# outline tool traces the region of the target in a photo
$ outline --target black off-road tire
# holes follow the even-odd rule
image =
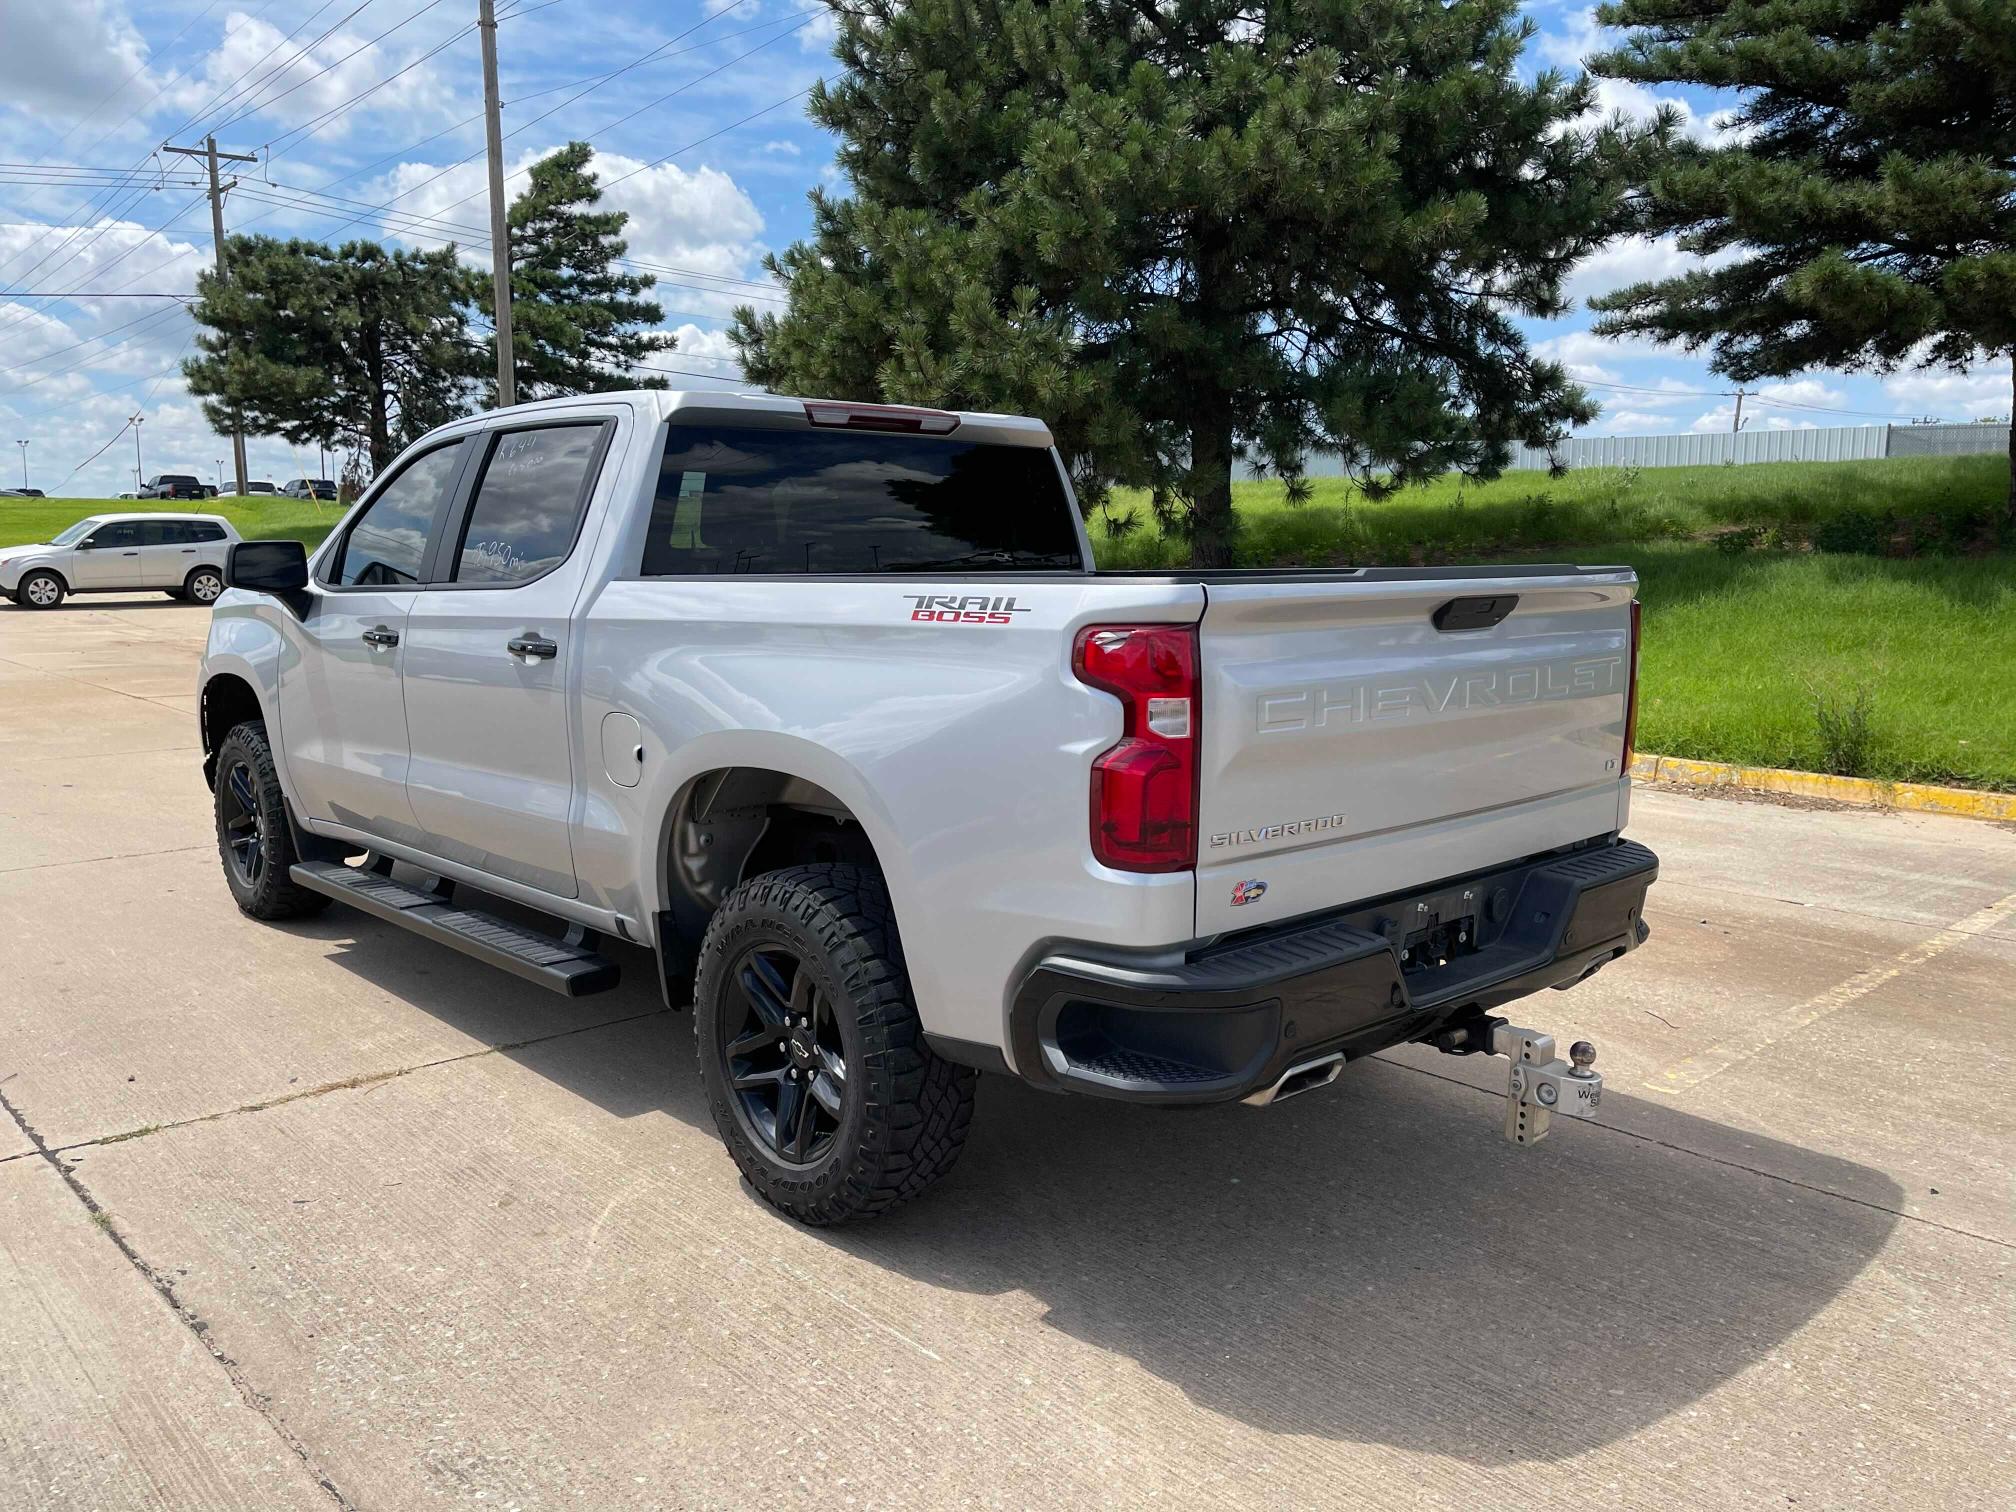
[[[952,1168],[961,1152],[972,1114],[977,1073],[934,1056],[924,1041],[887,892],[879,875],[862,866],[824,863],[771,872],[746,881],[723,902],[703,938],[695,983],[694,1024],[701,1071],[713,1118],[728,1150],[754,1189],[776,1208],[809,1225],[828,1226],[886,1212],[922,1193]],[[795,971],[806,972],[846,1066],[840,1110],[820,1152],[803,1162],[783,1158],[731,1085],[729,1045],[755,1008],[738,977],[759,949],[767,961],[795,957]]]
[[[271,922],[321,913],[331,899],[293,883],[289,871],[297,859],[280,784],[262,721],[248,721],[233,727],[218,750],[213,804],[220,855],[228,885],[240,911],[254,918]]]
[[[60,576],[50,571],[32,571],[22,578],[16,590],[16,601],[33,609],[54,609],[60,605],[67,593],[67,588]],[[47,584],[46,590],[33,587],[39,582]],[[37,597],[38,591],[46,595],[40,602]]]

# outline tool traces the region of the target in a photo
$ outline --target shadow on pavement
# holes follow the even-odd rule
[[[1047,1326],[1131,1359],[1205,1408],[1267,1431],[1387,1444],[1489,1464],[1572,1457],[1675,1414],[1761,1360],[1823,1309],[1872,1261],[1896,1221],[1892,1214],[1743,1168],[1781,1171],[1814,1188],[1900,1194],[1887,1179],[1845,1162],[1661,1108],[1662,1144],[1604,1128],[1563,1122],[1544,1146],[1522,1152],[1501,1140],[1499,1099],[1396,1064],[1359,1062],[1334,1087],[1265,1111],[1233,1106],[1175,1113],[1044,1094],[986,1077],[964,1161],[934,1193],[889,1217],[818,1235],[822,1242],[925,1285],[980,1295],[1026,1293],[1045,1305]],[[625,950],[620,989],[573,1005],[368,920],[333,913],[304,931],[358,942],[334,960],[466,1032],[498,1043],[651,1013],[658,1007],[647,953]],[[713,1136],[684,1013],[505,1050],[511,1058],[620,1118],[661,1110]]]

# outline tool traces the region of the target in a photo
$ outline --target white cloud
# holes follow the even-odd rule
[[[669,163],[650,168],[622,154],[597,152],[592,167],[599,180],[614,182],[597,208],[629,212],[631,219],[624,232],[632,259],[682,271],[662,273],[657,296],[667,307],[724,316],[747,296],[732,287],[717,287],[713,280],[757,278],[764,220],[751,198],[726,172],[706,166],[690,170]],[[397,210],[474,228],[487,224],[486,179],[482,163],[461,164],[430,183],[441,170],[431,164],[403,164],[366,197],[379,202],[423,184],[397,204]],[[507,165],[506,195],[523,191],[523,171],[555,149],[548,147],[524,153]],[[439,246],[441,237],[403,237],[388,227],[388,238]],[[699,274],[694,287],[672,287],[684,274]],[[488,267],[487,249],[469,253],[471,262]],[[487,242],[487,231],[475,238]]]
[[[1532,350],[1537,356],[1573,367],[1577,365],[1592,366],[1603,360],[1664,355],[1664,350],[1657,344],[1640,337],[1601,337],[1586,329],[1566,332],[1534,343]]]
[[[1630,410],[1621,410],[1613,414],[1606,414],[1595,430],[1603,433],[1620,434],[1657,433],[1670,430],[1673,424],[1672,417]]]
[[[2009,417],[2012,403],[2011,364],[2007,359],[1973,367],[1963,372],[1934,369],[1896,374],[1884,379],[1883,390],[1901,410],[1954,420]]]
[[[305,39],[292,38],[269,22],[234,11],[227,20],[227,35],[205,60],[201,75],[192,75],[169,92],[177,109],[190,112],[209,110],[212,120],[248,112],[261,121],[292,127],[346,103],[382,80],[390,80],[360,104],[314,129],[318,141],[336,140],[358,125],[405,134],[412,126],[444,123],[468,114],[470,106],[451,86],[442,67],[430,62],[401,73],[401,69],[433,44],[405,30],[399,36],[410,39],[410,51],[400,55],[351,31],[337,32],[304,51]]]
[[[130,22],[107,0],[72,0],[59,4],[44,0],[0,0],[0,97],[17,108],[51,112],[66,120],[80,119],[121,87],[123,81],[143,68],[149,50]],[[127,89],[142,89],[144,81],[136,79]]]

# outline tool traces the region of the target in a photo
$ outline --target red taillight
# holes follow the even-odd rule
[[[959,417],[951,412],[906,406],[893,406],[822,401],[806,401],[804,407],[808,422],[816,426],[847,428],[918,434],[948,435],[959,427]]]
[[[1626,716],[1623,746],[1623,773],[1628,776],[1635,753],[1635,738],[1638,708],[1639,658],[1641,635],[1641,603],[1634,598],[1630,604],[1629,627],[1628,671],[1626,701]]]
[[[1073,668],[1081,681],[1119,697],[1123,712],[1123,738],[1093,761],[1091,792],[1091,844],[1096,859],[1111,868],[1140,872],[1188,870],[1196,864],[1198,768],[1194,748],[1200,732],[1199,652],[1196,629],[1190,625],[1093,625],[1080,631],[1074,646]]]

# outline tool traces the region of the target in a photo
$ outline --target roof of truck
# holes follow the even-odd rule
[[[659,422],[681,414],[725,420],[738,412],[754,416],[805,419],[810,407],[850,407],[867,411],[897,412],[910,411],[955,417],[958,425],[948,434],[1003,444],[1050,446],[1052,438],[1045,422],[1031,417],[979,411],[952,411],[923,406],[891,405],[878,401],[814,398],[722,390],[635,389],[533,401],[471,418],[479,422],[497,415],[528,416],[623,402],[647,411]]]

